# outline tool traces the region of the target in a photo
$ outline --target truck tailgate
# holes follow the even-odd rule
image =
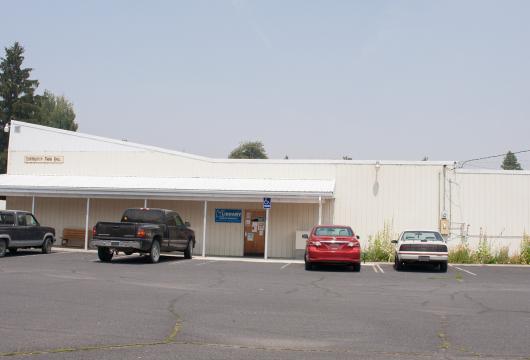
[[[115,222],[99,222],[96,227],[96,236],[115,238],[130,238],[136,236],[137,227],[137,223]]]

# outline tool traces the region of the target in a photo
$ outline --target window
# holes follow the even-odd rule
[[[415,232],[409,231],[411,232],[405,232],[402,236],[402,240],[409,241],[443,241],[443,239],[441,235],[437,232],[423,231],[413,231]]]
[[[38,224],[38,223],[34,217],[30,214],[26,214],[25,216],[26,220],[26,226],[37,226]]]
[[[26,217],[25,214],[17,214],[17,222],[19,226],[25,226],[27,225],[26,221]]]
[[[183,222],[182,220],[178,214],[175,214],[175,219],[177,226],[181,226],[185,224]]]
[[[315,235],[318,236],[346,236],[350,237],[353,236],[353,232],[350,228],[344,227],[317,227],[315,230]]]
[[[176,226],[176,222],[174,216],[171,214],[170,213],[167,217],[167,224],[168,226],[172,226],[174,227]]]
[[[3,225],[14,225],[15,221],[14,214],[6,213],[0,213],[0,224]]]

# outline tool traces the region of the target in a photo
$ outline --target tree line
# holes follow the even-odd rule
[[[76,115],[72,103],[63,96],[58,96],[46,89],[42,95],[35,94],[40,82],[35,79],[31,79],[32,68],[23,67],[25,49],[16,41],[11,47],[6,47],[4,56],[0,60],[0,173],[5,173],[7,168],[7,151],[9,140],[9,132],[2,131],[11,120],[18,120],[68,130],[76,131],[78,126],[75,120]]]

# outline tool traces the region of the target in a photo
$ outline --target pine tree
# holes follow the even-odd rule
[[[506,154],[502,164],[501,167],[504,170],[522,170],[522,168],[518,161],[516,156],[515,155],[515,154],[510,151]]]
[[[5,57],[1,58],[0,65],[0,169],[0,173],[5,173],[8,141],[8,134],[2,131],[4,127],[10,120],[15,119],[27,121],[35,121],[37,108],[34,93],[39,84],[37,80],[30,80],[31,68],[22,68],[24,48],[16,41],[11,48],[5,48]]]

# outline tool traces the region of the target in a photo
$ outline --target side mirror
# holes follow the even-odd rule
[[[185,221],[185,226],[190,227],[191,225],[189,221]]]
[[[398,240],[391,240],[391,243],[397,244]]]
[[[356,237],[359,241],[360,240],[360,236],[358,235],[356,235]]]
[[[307,239],[309,238],[308,234],[302,234],[302,238]]]

